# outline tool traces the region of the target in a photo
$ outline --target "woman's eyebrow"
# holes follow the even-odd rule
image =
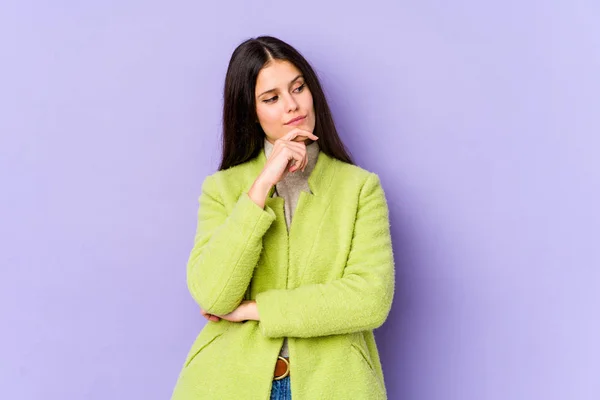
[[[290,86],[297,80],[304,76],[301,74],[297,76],[292,80],[290,81],[289,86]],[[273,89],[272,89],[265,91],[257,96],[258,97],[259,97],[267,93],[272,92],[278,90],[275,88]]]

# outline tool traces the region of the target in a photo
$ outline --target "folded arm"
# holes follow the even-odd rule
[[[326,283],[305,285],[294,289],[274,289],[259,293],[256,297],[256,303],[260,317],[259,325],[264,336],[269,337],[308,337],[347,333],[374,329],[382,325],[389,313],[394,293],[394,264],[387,203],[378,176],[371,173],[361,191],[349,257],[342,278]]]

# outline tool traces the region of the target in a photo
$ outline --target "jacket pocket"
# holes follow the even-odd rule
[[[351,345],[352,349],[354,349],[357,354],[358,352],[358,354],[367,365],[372,372],[375,373],[375,371],[372,363],[369,356],[366,353],[359,345],[352,341]]]
[[[366,344],[362,335],[362,333],[354,333],[350,338],[350,348],[352,352],[360,359],[357,361],[361,362],[366,370],[369,370],[364,372],[370,374],[372,381],[373,385],[370,387],[377,387],[378,397],[379,398],[386,398],[385,394],[385,390],[378,374],[375,368],[372,360],[366,348]]]
[[[192,346],[186,359],[184,364],[184,368],[188,367],[191,362],[200,354],[200,352],[223,335],[226,332],[227,329],[216,332],[211,332],[207,329],[203,329],[198,336],[198,337]],[[213,324],[213,322],[209,322],[209,324]],[[219,323],[224,322],[220,321]]]

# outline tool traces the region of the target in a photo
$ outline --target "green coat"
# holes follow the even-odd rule
[[[386,392],[380,360],[373,333],[387,319],[394,293],[394,264],[387,204],[378,176],[358,167],[340,161],[321,152],[308,181],[312,193],[301,192],[288,235],[285,220],[283,198],[268,196],[264,210],[253,202],[246,194],[267,161],[262,150],[257,158],[207,177],[203,183],[199,203],[197,231],[187,267],[187,280],[189,291],[198,304],[208,312],[220,315],[232,312],[244,298],[256,300],[261,321],[231,322],[223,320],[207,323],[191,346],[173,392],[172,400],[269,400],[274,368],[284,337],[288,337],[290,364],[291,393],[294,400],[361,399],[386,399]]]

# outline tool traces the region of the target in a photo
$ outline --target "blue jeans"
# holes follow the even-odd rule
[[[282,379],[278,380],[273,380],[272,384],[271,395],[270,400],[291,400],[290,375]]]

